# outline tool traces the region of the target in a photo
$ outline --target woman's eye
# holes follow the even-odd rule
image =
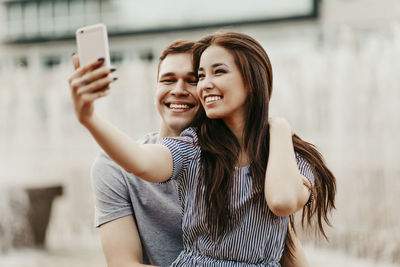
[[[223,69],[216,69],[215,72],[217,74],[225,73],[227,72]]]
[[[204,78],[206,76],[202,73],[200,73],[199,72],[198,77],[199,80]]]

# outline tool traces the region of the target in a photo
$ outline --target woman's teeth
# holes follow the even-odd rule
[[[210,96],[205,98],[205,102],[208,103],[217,101],[221,99],[221,96]]]

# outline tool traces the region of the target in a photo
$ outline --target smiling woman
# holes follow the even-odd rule
[[[237,167],[245,166],[251,174],[249,178],[253,197],[248,199],[261,213],[254,213],[248,224],[264,224],[255,231],[260,234],[272,235],[275,241],[266,245],[271,250],[265,254],[255,255],[249,252],[245,253],[248,260],[257,256],[266,259],[273,267],[276,260],[276,253],[282,252],[284,244],[281,240],[287,236],[287,243],[289,250],[293,246],[290,234],[284,224],[297,210],[303,209],[303,215],[311,226],[311,217],[315,214],[320,232],[325,235],[321,222],[323,219],[329,224],[327,215],[334,207],[336,185],[335,178],[325,164],[321,155],[313,146],[296,136],[288,123],[283,119],[270,119],[268,115],[269,103],[271,97],[273,80],[271,64],[267,54],[259,43],[248,35],[232,32],[211,34],[199,40],[194,49],[194,65],[199,77],[198,90],[206,115],[199,120],[197,133],[198,143],[202,150],[201,161],[202,167],[196,194],[204,197],[198,198],[195,207],[200,207],[204,198],[206,203],[202,210],[196,208],[197,214],[205,213],[205,227],[210,232],[217,233],[216,238],[228,232],[234,232],[236,212],[234,208],[238,199],[225,196],[232,194],[237,186],[231,177],[236,173]],[[263,188],[264,194],[260,201],[260,188]],[[272,217],[262,218],[270,212],[274,213]],[[255,242],[262,247],[262,239]],[[292,228],[294,221],[290,218]],[[266,211],[262,208],[267,205]]]
[[[233,125],[244,121],[247,108],[245,104],[247,101],[249,89],[245,87],[242,77],[233,57],[226,48],[218,46],[210,46],[202,54],[198,71],[199,83],[198,81],[197,91],[208,118],[222,118],[229,128],[237,128]]]

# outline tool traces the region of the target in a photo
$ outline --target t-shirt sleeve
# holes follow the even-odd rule
[[[96,158],[96,159],[92,167],[91,172],[95,205],[95,226],[97,227],[105,223],[134,213],[130,199],[130,197],[124,174],[120,167],[114,162],[103,152]]]
[[[161,144],[166,146],[170,151],[172,156],[173,162],[173,171],[172,175],[169,179],[178,179],[191,161],[199,157],[200,155],[200,149],[197,144],[197,136],[194,128],[189,128],[184,130],[179,137],[172,138],[168,137],[169,138],[163,138],[160,142]]]
[[[302,175],[307,178],[307,179],[310,183],[312,187],[313,188],[314,188],[315,180],[314,174],[309,163],[300,156],[300,154],[296,153],[296,159],[299,170]],[[307,205],[311,204],[311,203],[313,199],[313,191],[311,191],[310,197],[306,204]]]

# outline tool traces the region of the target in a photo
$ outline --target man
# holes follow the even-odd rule
[[[95,200],[95,225],[99,227],[102,246],[109,267],[126,266],[144,266],[143,263],[164,266],[170,265],[182,249],[181,210],[175,181],[159,184],[148,183],[128,173],[111,160],[106,154],[102,153],[96,160],[92,168],[92,172]],[[192,66],[191,50],[194,43],[187,41],[176,41],[165,48],[160,57],[158,66],[157,89],[155,100],[158,111],[162,119],[159,132],[146,135],[140,142],[145,143],[156,143],[159,138],[170,136],[178,136],[180,132],[189,126],[200,106],[196,91],[197,79]],[[101,67],[101,63],[94,63],[93,68],[85,71],[80,70],[78,57],[74,55],[73,59],[76,72],[71,76],[70,81],[71,88],[79,82],[90,71],[94,72]],[[293,265],[286,262],[284,266],[307,266],[301,247],[297,244],[295,253],[297,262]]]

